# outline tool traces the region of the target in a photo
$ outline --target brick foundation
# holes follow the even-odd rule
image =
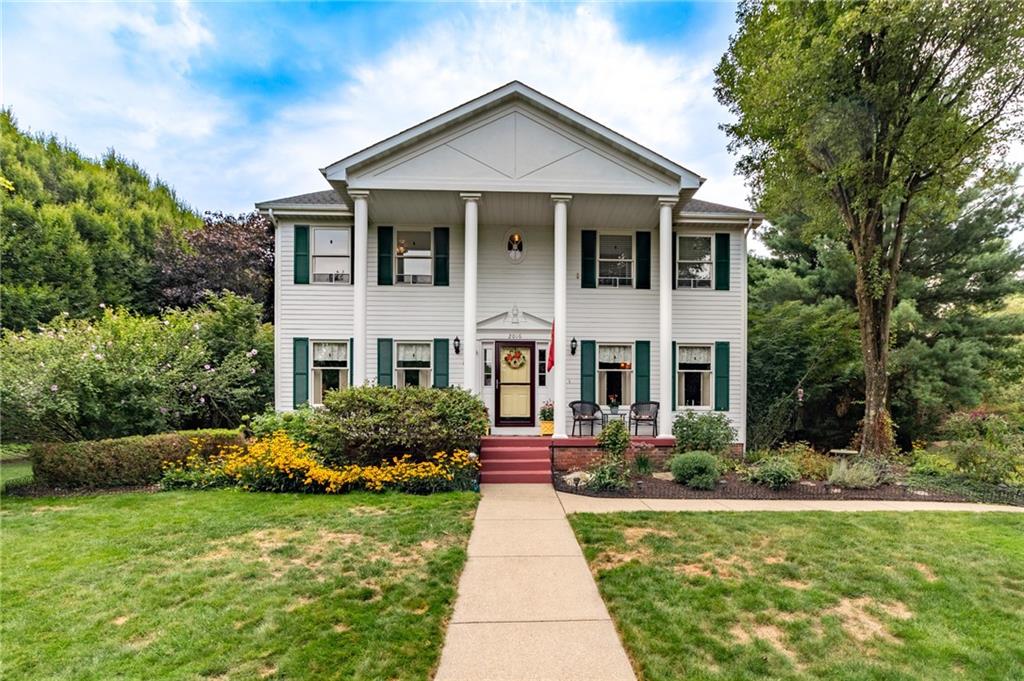
[[[566,473],[579,470],[585,470],[601,457],[602,453],[597,447],[595,438],[567,438],[553,441],[551,445],[553,471],[557,473]],[[638,449],[646,449],[654,470],[667,470],[667,460],[672,456],[674,441],[668,438],[631,438],[632,445],[626,456],[628,461],[632,462]],[[730,446],[732,456],[742,455],[744,447],[742,443],[734,443]]]

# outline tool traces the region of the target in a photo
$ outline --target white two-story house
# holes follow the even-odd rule
[[[659,402],[658,435],[670,436],[673,417],[679,410],[716,410],[726,413],[744,442],[746,402],[746,235],[761,222],[760,214],[694,199],[704,178],[519,82],[513,82],[322,168],[329,189],[256,204],[276,228],[275,313],[275,402],[279,411],[321,402],[326,391],[346,385],[463,386],[485,399],[495,434],[535,434],[540,406],[550,399],[555,407],[555,437],[568,435],[573,427],[569,402],[582,399],[603,405]]]

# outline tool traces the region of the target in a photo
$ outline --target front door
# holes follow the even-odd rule
[[[495,401],[496,405],[495,426],[534,426],[534,382],[533,378],[536,374],[535,363],[535,343],[518,341],[505,343],[499,342],[495,344],[495,357],[497,368],[495,383]]]

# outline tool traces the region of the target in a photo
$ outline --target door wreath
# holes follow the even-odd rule
[[[506,365],[512,369],[518,369],[524,366],[527,360],[526,355],[519,349],[509,350],[504,356],[503,359]]]

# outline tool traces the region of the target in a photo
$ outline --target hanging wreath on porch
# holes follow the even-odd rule
[[[506,365],[512,369],[518,369],[524,366],[527,360],[526,355],[519,349],[514,349],[509,351],[504,355],[503,359]]]

